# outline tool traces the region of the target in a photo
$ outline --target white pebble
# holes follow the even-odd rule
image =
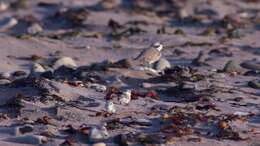
[[[6,20],[5,24],[1,26],[1,29],[8,29],[13,27],[18,24],[18,20],[16,18],[12,17],[8,18],[6,18]]]
[[[108,101],[107,103],[106,101],[106,111],[109,113],[116,113],[116,109],[114,103],[112,101]]]
[[[24,136],[17,137],[13,138],[10,138],[11,141],[18,143],[28,144],[37,145],[42,144],[47,142],[47,138],[45,136],[35,135],[26,135]]]
[[[31,70],[31,75],[36,76],[38,76],[42,73],[46,71],[44,67],[40,64],[38,63],[36,63],[32,65]]]
[[[27,31],[28,33],[33,35],[39,33],[43,31],[43,29],[40,24],[36,23],[33,24],[29,27],[28,27]]]
[[[105,126],[98,127],[96,126],[97,127],[92,127],[90,131],[89,137],[89,141],[94,142],[99,142],[104,140],[109,136],[108,133],[108,132]]]
[[[63,57],[59,59],[54,63],[53,68],[56,69],[62,66],[70,67],[73,68],[77,67],[77,65],[74,60],[70,57]]]
[[[91,146],[106,146],[106,144],[102,142],[98,143],[96,143]]]
[[[9,7],[9,6],[6,2],[2,1],[0,3],[0,12],[2,12],[8,9]]]
[[[123,95],[121,95],[119,100],[120,104],[128,104],[131,100],[131,90],[126,90],[126,91],[121,94]]]

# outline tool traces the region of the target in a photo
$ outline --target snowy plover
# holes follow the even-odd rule
[[[163,45],[158,42],[157,42],[152,45],[152,46],[148,48],[143,50],[134,60],[138,63],[143,66],[147,66],[152,67],[150,66],[161,58],[161,50],[163,49]]]

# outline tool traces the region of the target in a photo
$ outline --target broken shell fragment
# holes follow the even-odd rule
[[[122,104],[128,104],[131,100],[131,90],[126,90],[125,93],[124,91],[120,97],[119,102]]]

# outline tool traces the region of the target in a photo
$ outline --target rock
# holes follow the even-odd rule
[[[0,79],[0,85],[4,85],[12,83],[11,82],[11,81],[7,79]]]
[[[73,68],[66,66],[63,65],[61,66],[56,69],[55,69],[53,73],[55,78],[65,78],[63,79],[69,78],[73,76],[73,72],[75,71]]]
[[[178,11],[177,15],[179,18],[180,19],[184,19],[190,16],[189,15],[189,14],[186,8],[180,8]]]
[[[106,105],[106,111],[109,113],[116,113],[116,110],[113,102],[111,101],[107,101],[105,107]]]
[[[126,91],[122,93],[119,100],[120,104],[124,104],[124,105],[129,103],[131,100],[131,90],[126,90]]]
[[[92,127],[90,130],[89,137],[89,141],[92,142],[99,142],[103,141],[107,138],[108,138],[109,135],[107,130],[105,126],[98,127],[98,126],[96,127]]]
[[[107,89],[108,88],[104,85],[93,83],[89,85],[89,87],[94,89],[98,92],[105,92]]]
[[[38,77],[43,73],[46,71],[44,67],[40,64],[38,63],[36,63],[32,65],[31,70],[31,75],[37,77]]]
[[[34,23],[29,27],[27,29],[27,33],[33,35],[37,34],[43,31],[43,29],[40,24],[36,23]]]
[[[9,7],[9,4],[3,1],[1,1],[0,4],[0,12],[6,11]]]
[[[252,70],[259,71],[260,71],[260,61],[256,59],[252,59],[254,60],[246,61],[240,64],[241,67]]]
[[[101,8],[102,8],[106,10],[108,10],[113,9],[117,7],[121,4],[121,0],[105,0],[107,1],[102,1],[100,4]]]
[[[35,135],[24,135],[26,136],[22,136],[13,138],[10,138],[7,140],[12,141],[18,143],[28,144],[37,145],[43,144],[47,142],[47,138],[45,136]]]
[[[198,55],[192,62],[193,65],[199,66],[207,63],[206,62],[207,57],[205,53],[203,52],[205,51],[200,51]]]
[[[27,73],[25,71],[21,71],[19,70],[17,71],[16,71],[12,73],[12,77],[16,78],[14,79],[22,78],[27,76]]]
[[[53,79],[54,77],[54,75],[52,71],[45,71],[47,72],[43,72],[41,75],[41,77],[43,77],[49,79]]]
[[[135,135],[131,133],[126,133],[128,134],[121,134],[117,136],[116,142],[118,145],[127,146],[131,146],[135,144],[136,142],[136,136]]]
[[[34,128],[32,125],[26,124],[28,125],[26,125],[22,127],[15,127],[14,130],[14,134],[15,136],[19,136],[24,134],[27,133],[32,132]]]
[[[122,68],[132,68],[133,67],[133,63],[132,60],[128,59],[121,59],[123,60],[119,60],[119,61],[114,63],[113,66],[113,67]]]
[[[102,142],[98,143],[96,143],[91,146],[106,146],[106,144]]]
[[[0,73],[0,79],[10,79],[11,75],[9,72],[2,72],[4,73]]]
[[[255,80],[251,81],[249,81],[248,84],[249,87],[256,89],[260,89],[260,82]]]
[[[2,23],[3,23],[1,27],[1,29],[9,29],[13,27],[18,24],[18,20],[16,18],[12,17],[8,17],[4,19]]]
[[[77,66],[76,62],[71,58],[69,57],[63,57],[59,59],[53,64],[53,68],[56,69],[62,66],[65,66],[71,68],[76,68]]]
[[[144,126],[151,126],[152,124],[150,120],[144,119],[135,119],[133,122],[139,125]]]
[[[235,73],[240,73],[241,71],[239,67],[236,63],[235,61],[231,60],[229,60],[224,66],[223,70],[221,71],[228,73],[232,73],[237,72]]]
[[[169,61],[164,58],[161,58],[161,59],[157,61],[154,65],[154,69],[159,70],[157,71],[162,71],[168,68],[171,68],[171,65]]]

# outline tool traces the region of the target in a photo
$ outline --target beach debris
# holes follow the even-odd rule
[[[131,100],[131,95],[132,91],[131,90],[128,90],[124,91],[121,95],[120,97],[119,95],[119,100],[120,104],[125,104],[123,105],[128,104],[129,104]]]
[[[101,125],[103,126],[95,126],[90,129],[89,136],[89,141],[92,142],[101,142],[108,138],[109,135],[107,130],[105,126],[106,125]]]
[[[159,59],[156,63],[155,61],[154,67],[156,70],[161,71],[162,71],[168,68],[171,68],[171,64],[170,63],[167,59],[163,58]]]
[[[112,114],[115,113],[116,113],[116,109],[114,103],[111,101],[107,101],[105,105],[105,107],[107,112]]]
[[[42,32],[43,30],[42,26],[41,25],[37,23],[33,23],[32,25],[27,28],[27,33],[31,35],[34,35]]]
[[[76,68],[77,66],[76,62],[70,57],[62,57],[55,61],[54,65],[53,63],[53,68],[56,69],[62,66],[65,66],[71,68]]]
[[[46,138],[48,137],[37,135],[26,135],[22,136],[13,138],[9,138],[6,140],[12,141],[17,143],[30,144],[34,145],[38,145],[46,143],[48,139]]]

